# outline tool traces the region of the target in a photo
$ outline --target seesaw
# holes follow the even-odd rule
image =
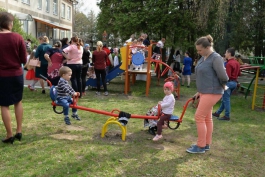
[[[103,126],[102,128],[101,135],[102,139],[105,135],[107,131],[108,125],[112,124],[116,124],[117,125],[121,128],[122,134],[122,140],[125,141],[127,132],[127,125],[123,125],[119,120],[119,113],[122,112],[118,109],[113,109],[112,111],[108,112],[109,111],[99,110],[95,109],[77,105],[78,100],[78,96],[74,96],[73,99],[73,104],[70,104],[68,107],[95,113],[105,115],[110,117]],[[190,102],[194,102],[195,98],[191,98],[185,103],[184,108],[180,117],[173,115],[168,123],[169,128],[172,129],[177,129],[180,125],[182,122],[183,117],[187,107]],[[50,96],[52,100],[51,104],[53,108],[53,111],[58,114],[62,114],[63,112],[64,111],[59,111],[56,109],[59,104],[57,104],[56,98],[57,92],[56,87],[45,77],[41,75],[39,76],[43,79],[49,84],[50,88]],[[160,115],[161,115],[161,105],[158,105],[158,112],[157,116],[151,116],[143,115],[131,114],[130,118],[147,119],[151,119],[158,120]],[[174,127],[170,126],[169,122],[175,122],[177,125]],[[117,113],[114,112],[119,112]]]

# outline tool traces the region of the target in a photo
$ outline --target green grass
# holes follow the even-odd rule
[[[227,177],[250,176],[261,177],[265,176],[264,168],[265,160],[265,144],[264,139],[265,121],[264,110],[251,111],[251,96],[245,99],[243,94],[232,96],[231,101],[232,106],[231,121],[224,122],[214,119],[214,126],[213,141],[210,151],[203,154],[189,154],[184,151],[196,141],[197,134],[194,119],[195,108],[189,106],[184,116],[183,122],[177,130],[163,130],[163,140],[158,142],[152,142],[153,135],[148,134],[147,129],[143,127],[143,119],[129,119],[126,141],[121,141],[121,131],[117,125],[110,125],[105,137],[101,139],[101,128],[109,117],[104,115],[79,110],[78,112],[82,120],[78,121],[71,119],[72,126],[64,125],[63,116],[53,112],[49,95],[41,95],[40,90],[32,93],[25,88],[23,103],[24,110],[23,131],[23,138],[21,142],[17,141],[12,145],[0,143],[1,152],[0,169],[0,176],[25,177],[63,177],[67,176],[112,177],[119,177],[123,176],[132,177],[151,177],[206,176],[222,176]],[[149,97],[145,97],[145,82],[137,81],[135,85],[131,87],[131,92],[128,96],[123,94],[124,82],[117,78],[108,85],[110,96],[95,96],[95,90],[89,90],[84,98],[80,99],[78,105],[108,111],[116,108],[132,114],[145,115],[146,111],[164,97],[162,86],[162,79],[159,87],[153,77]],[[194,82],[190,88],[182,87],[180,92],[181,96],[176,102],[174,114],[180,115],[183,110],[183,106],[187,99],[196,93]],[[5,138],[5,130],[2,121],[0,127],[1,137]],[[13,108],[11,108],[12,116],[12,125],[14,133],[16,125],[14,118]],[[215,111],[220,103],[214,107]]]

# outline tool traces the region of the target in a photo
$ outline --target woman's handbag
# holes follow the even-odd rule
[[[34,59],[30,59],[29,64],[27,65],[35,67],[40,67],[41,65],[41,61]]]

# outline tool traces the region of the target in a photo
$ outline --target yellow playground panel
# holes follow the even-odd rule
[[[148,96],[149,92],[150,85],[151,81],[151,61],[152,47],[152,43],[149,47],[145,47],[148,51],[148,57],[144,60],[146,60],[146,65],[144,66],[147,66],[145,70],[143,71],[131,71],[129,67],[131,63],[130,47],[130,43],[127,43],[127,45],[123,47],[120,48],[122,64],[119,68],[125,71],[125,84],[124,93],[127,94],[130,90],[130,79],[132,75],[133,82],[134,84],[135,76],[138,74],[145,74],[146,76],[146,96]]]
[[[265,85],[260,85],[258,84],[259,76],[260,66],[254,66],[256,69],[256,76],[254,86],[254,88],[252,102],[252,110],[256,109],[254,108],[256,107],[260,108],[265,109]],[[263,91],[263,95],[262,93]]]

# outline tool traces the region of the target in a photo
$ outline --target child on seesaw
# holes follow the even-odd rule
[[[160,101],[157,103],[161,105],[162,112],[162,116],[161,114],[159,121],[157,123],[157,134],[153,139],[153,141],[157,141],[162,138],[162,128],[167,128],[167,125],[164,125],[165,121],[169,121],[170,118],[173,113],[174,109],[175,101],[174,95],[172,93],[174,89],[173,83],[171,82],[166,82],[164,85],[164,90],[165,96],[162,101]]]
[[[176,71],[172,74],[173,75],[164,80],[166,81],[170,81],[174,83],[174,88],[177,88],[180,83],[180,79],[179,72]],[[172,93],[174,94],[176,99],[178,98],[178,95],[177,90],[174,90]]]
[[[57,104],[63,106],[64,120],[67,125],[71,125],[71,123],[68,115],[69,111],[69,105],[73,103],[72,97],[75,96],[77,97],[81,95],[80,94],[79,92],[75,92],[68,82],[70,79],[72,74],[72,70],[68,67],[66,66],[62,66],[59,71],[60,79],[58,83],[57,92]],[[81,120],[79,116],[77,114],[77,109],[72,108],[72,118],[76,119],[77,120]]]

